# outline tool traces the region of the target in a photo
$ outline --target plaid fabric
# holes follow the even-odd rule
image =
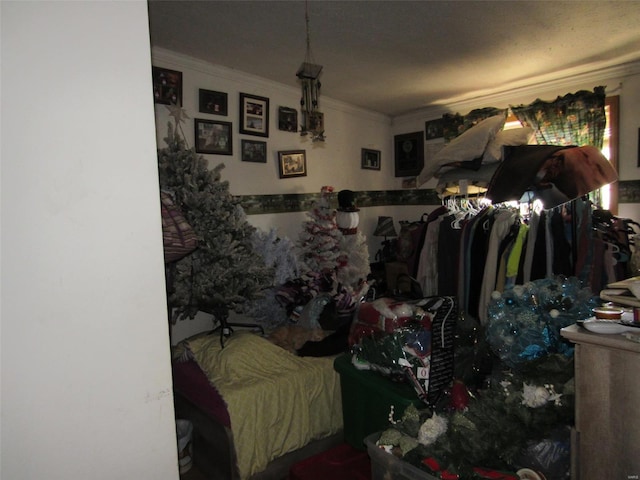
[[[186,220],[179,208],[175,205],[170,194],[165,192],[161,192],[161,209],[165,263],[176,261],[190,253],[197,248],[197,238],[195,232]]]

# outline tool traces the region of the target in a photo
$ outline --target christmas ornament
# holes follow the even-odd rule
[[[466,386],[463,382],[459,380],[455,380],[451,389],[450,402],[451,407],[455,410],[460,411],[464,410],[468,406],[470,399],[469,391]]]

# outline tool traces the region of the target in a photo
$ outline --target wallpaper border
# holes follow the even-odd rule
[[[303,193],[297,194],[247,195],[236,196],[247,215],[286,213],[305,211],[309,211],[313,205],[320,197],[320,193]],[[399,190],[365,191],[355,192],[355,204],[360,208],[386,206],[411,205],[441,205],[442,201],[434,189],[412,189],[410,190]],[[619,203],[640,203],[640,180],[631,180],[618,182],[619,196]],[[337,195],[333,195],[332,204],[333,209],[337,207]]]
[[[297,194],[253,195],[236,196],[247,215],[283,213],[311,210],[312,206],[320,197],[320,193]],[[364,191],[355,192],[355,204],[360,208],[380,206],[409,205],[441,205],[441,200],[434,189],[416,189],[410,190]],[[333,195],[332,204],[333,209],[337,207],[337,195]]]

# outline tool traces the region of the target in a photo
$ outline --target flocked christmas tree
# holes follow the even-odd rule
[[[277,231],[274,227],[268,233],[257,231],[254,237],[254,248],[263,258],[267,266],[273,269],[274,275],[274,287],[265,291],[265,296],[252,302],[247,310],[247,314],[253,318],[255,322],[266,330],[270,330],[288,321],[288,314],[282,303],[278,299],[276,294],[279,287],[300,277],[300,267],[293,242],[287,237],[278,238]]]
[[[259,297],[263,290],[273,284],[273,273],[255,251],[252,243],[255,230],[248,222],[239,201],[230,194],[228,182],[221,180],[222,163],[210,170],[205,158],[186,146],[185,140],[177,132],[181,119],[180,115],[171,114],[176,118],[176,129],[168,124],[168,134],[165,140],[167,147],[158,150],[159,173],[161,189],[169,191],[198,236],[198,248],[190,254],[171,265],[167,274],[169,306],[174,309],[174,318],[193,318],[198,311],[207,311],[215,314],[218,320],[231,309],[240,310],[250,301]]]

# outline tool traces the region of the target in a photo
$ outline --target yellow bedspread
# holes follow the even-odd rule
[[[333,357],[321,358],[298,357],[273,344],[256,334],[245,332],[236,332],[226,340],[224,350],[220,347],[218,335],[211,335],[191,340],[187,346],[211,383],[218,389],[228,406],[241,479],[263,470],[271,460],[303,446],[312,440],[333,434],[342,429],[342,415],[339,376],[333,369]]]

